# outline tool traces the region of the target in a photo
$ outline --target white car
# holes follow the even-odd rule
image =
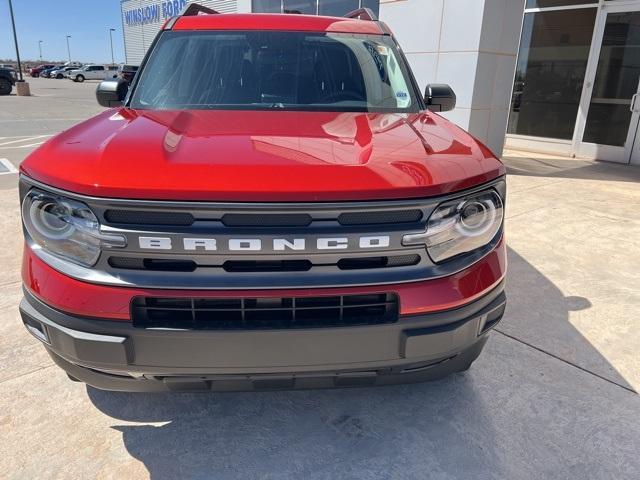
[[[77,70],[80,68],[78,67],[61,67],[59,68],[51,71],[49,75],[49,78],[61,79],[65,77],[68,72],[72,70]]]
[[[106,78],[108,72],[104,65],[87,65],[79,69],[76,69],[66,72],[66,77],[76,82],[83,82],[86,80],[102,80]]]

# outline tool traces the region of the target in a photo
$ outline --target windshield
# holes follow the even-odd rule
[[[242,31],[168,32],[162,33],[143,70],[128,105],[137,109],[266,109],[344,111],[410,112],[419,110],[407,68],[392,39],[388,36],[376,35],[267,31]]]

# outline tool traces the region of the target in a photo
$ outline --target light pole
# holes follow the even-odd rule
[[[16,32],[14,16],[12,4],[12,0],[9,0],[10,13],[13,31],[14,40],[16,52],[18,66],[19,78],[22,83],[23,77],[22,72],[20,56],[19,52],[17,36]]]
[[[39,51],[39,55],[40,61],[41,63],[43,59],[42,56],[42,45],[43,41],[41,40],[38,41]]]
[[[71,38],[71,36],[69,35],[67,35],[66,38],[68,54],[69,64],[71,64],[71,56],[70,51],[69,38]]]
[[[113,43],[112,36],[112,32],[114,32],[117,30],[113,28],[110,28],[109,31],[110,41],[111,51],[112,63],[112,67],[115,63],[114,58]]]

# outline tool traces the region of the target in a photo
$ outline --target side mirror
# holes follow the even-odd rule
[[[429,110],[436,112],[444,112],[453,110],[456,105],[456,95],[450,86],[445,84],[430,84],[426,86],[425,95],[425,102]]]
[[[98,103],[102,106],[110,108],[121,106],[128,92],[128,83],[122,79],[109,79],[101,82],[96,89],[96,95]]]

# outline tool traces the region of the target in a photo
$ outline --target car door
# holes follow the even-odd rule
[[[105,71],[104,66],[95,66],[93,67],[92,68],[92,74],[91,78],[94,79],[103,79],[105,76]]]

